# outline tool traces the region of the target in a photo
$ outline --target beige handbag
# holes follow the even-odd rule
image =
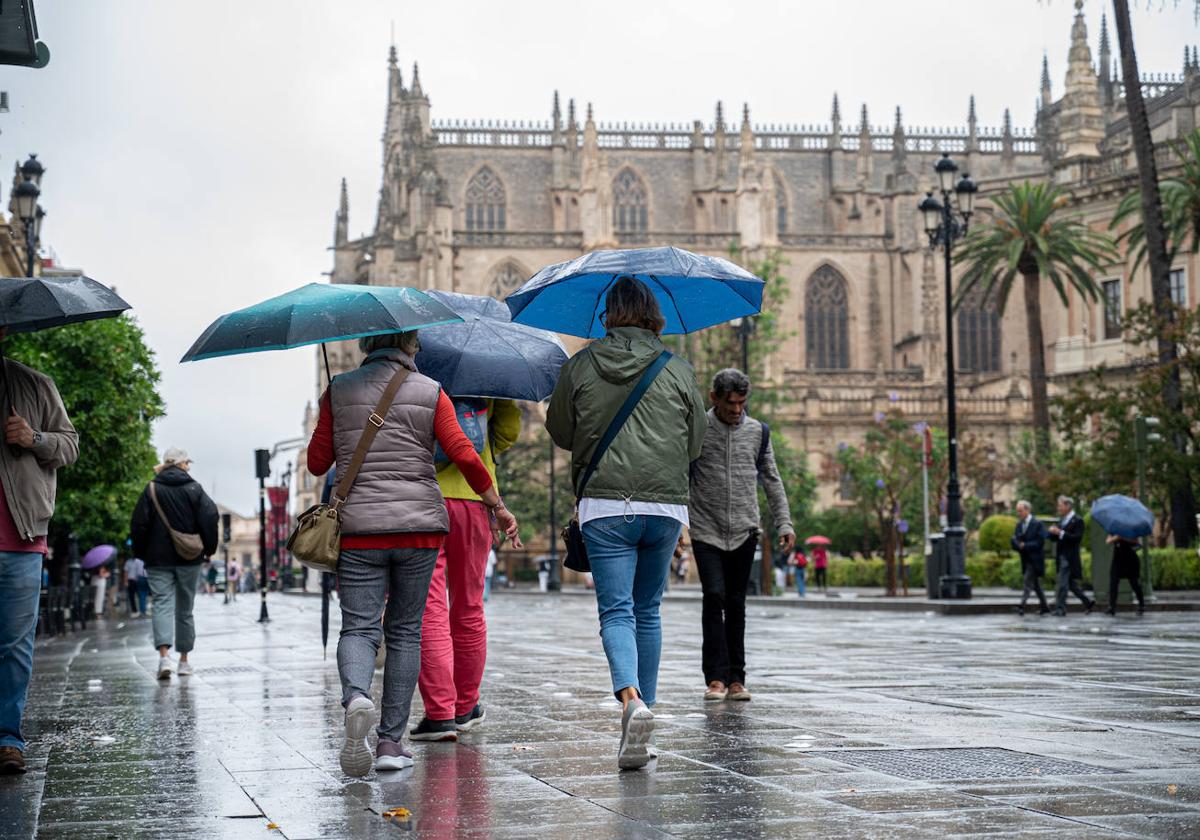
[[[317,504],[298,516],[298,525],[287,540],[287,548],[301,564],[316,571],[332,573],[336,571],[340,551],[341,535],[341,509],[364,462],[374,438],[380,429],[400,387],[411,371],[402,365],[386,387],[360,438],[350,463],[332,494],[330,504]]]
[[[185,560],[191,561],[200,558],[203,552],[203,543],[201,535],[181,532],[172,527],[162,508],[158,499],[154,482],[152,481],[148,484],[149,496],[162,522],[167,530],[176,553]]]

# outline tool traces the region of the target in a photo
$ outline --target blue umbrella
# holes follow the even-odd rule
[[[464,321],[422,330],[420,337],[421,349],[416,358],[417,367],[424,374],[440,382],[447,393],[455,397],[474,397],[512,399],[540,402],[552,393],[560,369],[568,357],[563,345],[553,333],[511,322],[508,307],[493,298],[429,290],[428,295],[453,310]]]
[[[220,317],[209,326],[182,358],[182,362],[246,353],[285,349],[332,341],[354,339],[371,335],[411,330],[461,321],[460,317],[444,305],[420,291],[405,287],[310,283],[297,289]]]
[[[595,251],[572,260],[546,267],[505,299],[516,322],[585,338],[602,338],[606,332],[601,320],[609,287],[622,275],[634,276],[646,283],[656,295],[666,322],[664,334],[686,334],[741,317],[757,314],[761,309],[764,281],[726,259],[695,254],[675,247]]]
[[[1092,519],[1100,524],[1108,534],[1133,539],[1152,534],[1155,520],[1154,516],[1139,500],[1123,495],[1109,495],[1096,500],[1091,509]]]

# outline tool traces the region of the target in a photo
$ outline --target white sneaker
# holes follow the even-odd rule
[[[373,758],[367,743],[367,737],[374,719],[375,708],[371,699],[357,694],[346,707],[345,720],[345,742],[340,753],[340,766],[347,775],[361,777],[368,775],[373,764]]]
[[[653,713],[640,698],[630,701],[623,715],[622,726],[622,735],[618,755],[618,767],[622,770],[638,769],[645,766],[651,759],[647,749],[647,744],[653,733],[655,721]]]
[[[157,673],[158,680],[169,680],[174,668],[172,660],[167,656],[160,657]]]
[[[177,668],[177,673],[180,677],[192,675],[194,671],[193,667],[189,661],[180,661]]]

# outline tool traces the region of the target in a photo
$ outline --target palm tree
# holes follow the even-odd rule
[[[982,289],[983,303],[994,299],[1002,315],[1018,274],[1023,282],[1029,348],[1035,444],[1039,458],[1049,454],[1050,424],[1040,296],[1041,280],[1049,281],[1066,307],[1068,303],[1068,289],[1073,288],[1083,297],[1098,300],[1102,294],[1088,269],[1098,270],[1117,260],[1117,252],[1110,238],[1090,228],[1077,216],[1059,213],[1069,200],[1056,186],[1027,182],[1011,185],[993,198],[994,212],[991,218],[971,230],[961,245],[957,257],[967,267],[957,286],[956,306],[977,289]]]
[[[1145,252],[1150,271],[1153,305],[1157,317],[1169,322],[1172,317],[1169,278],[1170,267],[1162,201],[1159,188],[1153,142],[1141,86],[1131,24],[1128,0],[1113,0],[1114,14],[1124,88],[1124,100],[1129,119],[1130,133],[1137,164]],[[1172,488],[1170,502],[1172,528],[1176,547],[1187,547],[1197,532],[1195,498],[1189,481]],[[1178,348],[1165,329],[1157,341],[1158,360],[1169,372],[1164,388],[1164,401],[1170,411],[1183,412],[1182,385],[1177,361]],[[1171,440],[1180,455],[1186,452],[1187,442],[1183,435],[1175,434]],[[1195,0],[1195,15],[1200,19],[1200,0]]]
[[[1160,181],[1158,185],[1162,201],[1164,223],[1167,234],[1167,260],[1170,265],[1181,251],[1200,253],[1200,130],[1195,130],[1183,140],[1172,144],[1182,163],[1182,170],[1178,176]],[[1144,226],[1142,222],[1142,197],[1140,192],[1130,192],[1119,204],[1110,226],[1110,230],[1117,229],[1131,221],[1131,225],[1117,236],[1116,243],[1125,246],[1134,257],[1131,273],[1131,277],[1146,259],[1147,251]]]

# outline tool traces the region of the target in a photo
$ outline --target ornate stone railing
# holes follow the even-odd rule
[[[463,247],[532,248],[565,248],[581,250],[583,246],[582,231],[477,231],[455,230],[453,234],[453,245]]]

